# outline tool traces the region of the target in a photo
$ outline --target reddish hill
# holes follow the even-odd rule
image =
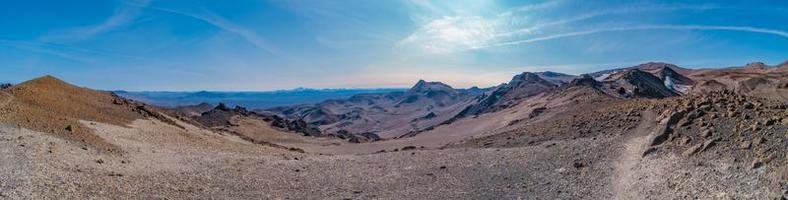
[[[52,134],[65,139],[82,142],[103,150],[113,151],[117,149],[97,136],[92,134],[90,130],[81,124],[80,120],[94,121],[122,126],[126,125],[137,119],[142,119],[150,115],[160,116],[143,105],[126,100],[107,92],[102,92],[75,86],[51,76],[45,76],[16,85],[5,90],[9,95],[10,100],[4,107],[0,108],[0,122],[15,124],[28,129]]]

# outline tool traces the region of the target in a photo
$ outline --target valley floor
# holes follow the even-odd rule
[[[84,121],[107,141],[119,146],[124,152],[108,153],[42,133],[5,125],[0,130],[0,198],[23,199],[74,199],[130,197],[140,199],[179,198],[200,199],[674,199],[701,198],[765,199],[774,196],[773,189],[759,186],[772,184],[774,175],[761,168],[757,170],[741,170],[724,161],[693,162],[670,155],[643,155],[649,140],[657,129],[655,114],[647,111],[631,130],[611,135],[568,139],[552,139],[514,147],[492,147],[482,148],[459,145],[446,148],[434,148],[367,154],[320,155],[315,153],[300,153],[248,142],[231,135],[221,135],[187,126],[182,130],[151,120],[136,120],[129,128]]]

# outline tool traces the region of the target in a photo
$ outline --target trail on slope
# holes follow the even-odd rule
[[[637,166],[641,159],[644,151],[648,148],[648,141],[656,127],[655,114],[651,111],[644,111],[640,113],[642,115],[639,125],[627,136],[628,138],[624,140],[624,148],[618,157],[618,162],[616,162],[615,173],[618,177],[614,183],[616,199],[636,199],[639,195],[631,189],[634,189],[632,187],[638,184],[634,168]]]

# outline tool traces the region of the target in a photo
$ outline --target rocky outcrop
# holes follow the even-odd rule
[[[491,92],[478,97],[477,98],[477,103],[468,107],[456,117],[462,117],[482,114],[485,113],[494,112],[511,107],[520,103],[522,99],[549,91],[558,87],[559,85],[555,84],[540,77],[537,73],[526,72],[515,76],[511,81],[503,85],[497,87]]]
[[[680,94],[666,87],[662,80],[650,73],[642,71],[638,69],[628,69],[612,75],[602,81],[609,89],[613,89],[617,95],[628,98],[632,97],[661,98],[677,96]]]
[[[348,99],[340,100],[332,100],[310,105],[303,105],[291,107],[270,109],[265,111],[286,119],[290,122],[302,121],[312,127],[320,127],[320,132],[326,136],[336,136],[341,138],[360,142],[378,140],[375,138],[383,138],[400,137],[409,133],[416,133],[438,125],[460,112],[465,106],[473,102],[475,96],[485,93],[487,89],[474,88],[462,90],[455,89],[443,83],[420,80],[411,88],[404,92],[356,95]],[[283,121],[283,126],[288,122]]]
[[[323,135],[319,129],[306,123],[305,121],[299,119],[291,120],[280,117],[276,115],[271,115],[273,116],[268,116],[264,118],[265,121],[269,121],[271,124],[271,126],[289,131],[291,131],[303,134],[305,136],[321,136]]]
[[[240,106],[236,106],[236,107],[232,109],[221,103],[215,107],[211,110],[203,113],[199,116],[195,116],[194,119],[198,122],[204,126],[208,127],[212,127],[232,125],[231,120],[234,116],[249,116],[253,114],[245,108]]]

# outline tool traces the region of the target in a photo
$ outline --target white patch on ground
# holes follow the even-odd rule
[[[606,73],[595,77],[593,78],[597,81],[602,81],[611,75],[615,73],[616,72],[610,72],[612,73]]]
[[[690,85],[686,85],[676,84],[675,86],[675,90],[683,94],[688,94],[692,88],[694,86]]]
[[[687,85],[677,84],[674,82],[672,78],[668,77],[667,76],[664,82],[664,85],[668,88],[674,91],[678,92],[682,94],[688,94],[692,87],[691,85]]]

